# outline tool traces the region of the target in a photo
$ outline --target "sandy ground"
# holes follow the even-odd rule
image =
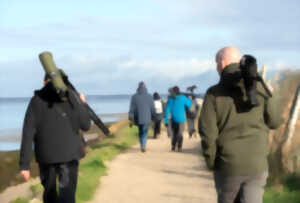
[[[97,190],[93,200],[88,203],[97,203],[101,202],[110,203],[193,203],[217,203],[216,194],[212,174],[206,170],[204,160],[200,153],[200,142],[199,138],[190,139],[185,135],[183,148],[183,152],[170,152],[170,141],[164,131],[162,135],[159,139],[148,139],[147,153],[141,153],[138,144],[130,149],[128,153],[119,155],[115,160],[109,163],[109,171],[107,176],[101,178],[101,184]]]

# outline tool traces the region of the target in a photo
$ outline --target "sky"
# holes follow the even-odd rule
[[[216,71],[215,56],[216,52],[223,47],[231,45],[238,47],[242,54],[250,54],[256,57],[260,68],[266,64],[270,73],[291,69],[300,69],[300,4],[300,0],[267,0],[263,1],[259,0],[246,1],[234,0],[136,0],[117,1],[89,0],[84,1],[74,0],[53,0],[49,1],[31,0],[0,0],[0,97],[28,97],[33,95],[33,91],[42,87],[44,72],[38,57],[41,52],[46,51],[52,52],[56,65],[67,73],[71,81],[79,91],[87,95],[110,94],[133,94],[136,90],[138,83],[144,80],[150,93],[157,91],[161,93],[167,93],[167,89],[172,86],[177,85],[183,90],[192,85],[197,85],[197,92],[204,93],[208,87],[218,82],[219,77]]]

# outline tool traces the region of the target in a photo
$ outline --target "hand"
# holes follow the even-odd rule
[[[86,103],[86,99],[84,94],[80,93],[79,95],[82,102],[85,103]]]
[[[23,176],[26,181],[28,181],[30,178],[30,171],[28,170],[21,170],[20,172],[22,176]]]

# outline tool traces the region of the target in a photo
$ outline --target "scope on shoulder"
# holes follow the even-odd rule
[[[57,68],[52,56],[51,52],[45,51],[47,52],[42,52],[39,56],[40,61],[46,73],[51,79],[51,81],[58,94],[62,97],[65,97],[67,90],[68,89],[66,85],[63,80],[60,70],[58,69]]]
[[[244,55],[241,60],[240,63],[241,75],[244,81],[246,92],[246,93],[248,100],[248,104],[250,107],[254,107],[259,105],[257,98],[257,90],[256,92],[257,81],[261,82],[262,85],[269,96],[272,97],[272,95],[270,91],[265,84],[261,76],[258,74],[257,69],[257,63],[255,57],[254,57],[250,55]]]

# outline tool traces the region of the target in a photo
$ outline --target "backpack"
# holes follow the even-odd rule
[[[163,112],[163,108],[161,100],[156,100],[154,101],[155,113],[158,114],[162,114]]]

